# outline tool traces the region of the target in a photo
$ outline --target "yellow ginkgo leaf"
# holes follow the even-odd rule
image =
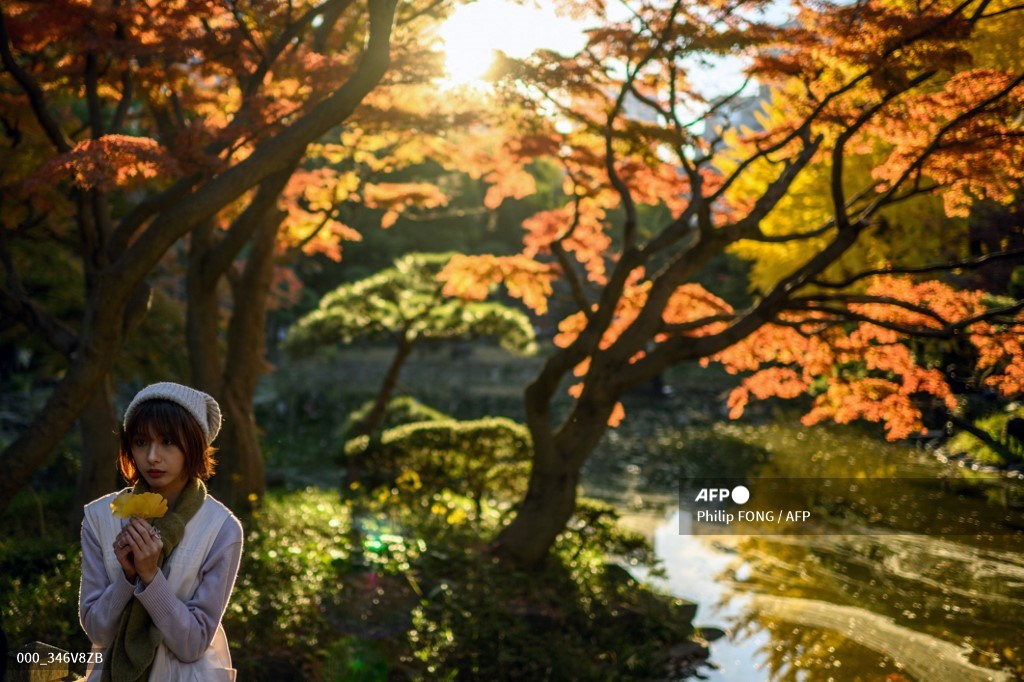
[[[162,496],[155,493],[148,492],[139,494],[123,493],[117,496],[110,504],[113,514],[121,518],[135,517],[146,518],[158,518],[164,516],[168,509],[167,500]]]

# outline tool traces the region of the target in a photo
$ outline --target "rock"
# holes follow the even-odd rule
[[[668,650],[665,670],[666,674],[666,680],[681,680],[692,676],[698,667],[706,661],[709,656],[709,650],[704,644],[691,640],[674,645]]]
[[[698,627],[699,635],[707,642],[714,642],[726,635],[725,631],[720,628],[714,627]]]
[[[678,599],[675,602],[675,616],[682,622],[687,622],[692,623],[696,615],[698,606],[697,604],[686,600]]]
[[[670,648],[668,653],[669,657],[676,660],[700,658],[701,660],[705,659],[709,656],[709,652],[708,648],[699,642],[692,640],[674,645]]]
[[[636,578],[624,567],[619,564],[612,562],[606,562],[603,567],[605,579],[611,584],[619,586],[632,586],[638,584]]]

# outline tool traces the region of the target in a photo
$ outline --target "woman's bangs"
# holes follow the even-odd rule
[[[136,411],[127,427],[127,431],[133,439],[137,436],[147,437],[151,434],[171,440],[176,446],[182,449],[185,447],[181,420],[188,417],[183,408],[170,401],[162,400],[150,400],[141,404]]]

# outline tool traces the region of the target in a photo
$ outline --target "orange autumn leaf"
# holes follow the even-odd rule
[[[624,408],[621,402],[617,401],[614,406],[612,411],[608,419],[607,423],[609,427],[614,428],[618,427],[622,422],[626,415]]]
[[[950,324],[984,314],[991,305],[982,291],[958,290],[940,281],[917,282],[905,277],[878,277],[866,290],[876,301],[849,304],[850,311],[878,322],[863,321],[853,325],[829,325],[811,334],[824,320],[803,320],[795,313],[781,315],[777,323],[768,323],[740,342],[704,362],[718,361],[731,373],[751,372],[729,396],[730,417],[738,419],[751,399],[792,398],[814,390],[820,391],[803,423],[810,425],[828,419],[842,424],[858,419],[883,423],[890,441],[904,438],[924,430],[921,402],[924,398],[954,413],[959,407],[949,379],[939,367],[931,366],[914,349],[912,336],[903,330],[940,330]],[[1010,399],[1024,392],[1024,354],[1020,334],[1013,325],[982,322],[967,326],[960,339],[972,346],[979,383]],[[1024,323],[1024,313],[1015,314],[1016,324]]]
[[[176,169],[176,164],[157,141],[149,138],[120,135],[107,135],[96,139],[80,142],[71,150],[51,160],[26,182],[26,186],[30,191],[39,186],[56,180],[67,179],[79,187],[107,191],[116,187],[123,188],[135,186],[147,180],[169,175]]]
[[[552,244],[558,239],[566,251],[573,254],[584,267],[590,281],[600,284],[606,283],[605,262],[612,240],[605,230],[605,210],[593,200],[582,199],[577,206],[569,205],[556,209],[540,212],[523,221],[523,227],[526,232],[524,239],[524,255],[531,257],[550,253]]]
[[[370,208],[382,208],[386,209],[381,221],[381,227],[386,228],[391,227],[400,216],[401,212],[410,207],[415,206],[423,208],[437,208],[448,204],[449,197],[437,186],[429,183],[411,182],[409,183],[375,183],[365,185],[363,189],[363,203]]]
[[[540,263],[524,256],[512,256],[502,257],[486,255],[478,256],[455,255],[438,277],[444,284],[443,295],[472,300],[484,300],[489,294],[493,286],[503,283],[511,296],[519,299],[529,308],[538,314],[547,312],[547,301],[552,292],[552,286],[557,270],[554,266]]]
[[[666,325],[683,324],[721,313],[732,313],[732,307],[725,301],[709,292],[700,284],[688,283],[676,288],[665,307],[662,317]],[[651,282],[645,280],[644,268],[637,268],[630,274],[611,323],[603,334],[600,349],[608,349],[635,320],[646,303]],[[558,325],[558,332],[553,342],[560,347],[568,347],[586,327],[587,316],[581,311],[564,318]],[[724,328],[727,322],[715,322],[682,332],[688,337],[714,333]],[[672,336],[673,332],[667,331],[654,339],[660,342]],[[635,363],[637,357],[630,360]]]

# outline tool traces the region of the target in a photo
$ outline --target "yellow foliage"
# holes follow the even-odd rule
[[[869,268],[883,267],[893,261],[905,266],[923,265],[939,259],[963,257],[966,247],[966,220],[947,216],[941,196],[922,195],[886,207],[876,215],[883,219],[825,272],[825,279],[838,279]],[[831,188],[831,157],[824,154],[811,162],[795,179],[788,192],[761,224],[762,233],[774,237],[810,231],[823,226],[833,215]],[[765,292],[817,254],[835,235],[830,231],[817,237],[784,242],[740,241],[730,248],[731,252],[752,263],[750,282],[752,290]],[[868,190],[860,209],[875,195],[871,188],[878,183],[873,171],[889,154],[877,141],[860,140],[849,146],[855,149],[846,154],[843,177],[847,201]],[[751,206],[777,176],[781,167],[762,159],[752,164],[730,189],[727,196],[732,206]],[[775,91],[761,118],[762,125],[769,129],[781,123],[787,115],[787,92]],[[753,146],[732,136],[733,159],[741,159],[753,152]],[[729,174],[739,162],[731,161],[722,171]]]
[[[161,495],[150,492],[135,494],[126,492],[119,495],[109,504],[115,517],[124,518],[134,517],[145,518],[159,518],[164,516],[168,509],[167,500]]]
[[[970,52],[973,60],[972,67],[979,69],[991,69],[1018,72],[1024,69],[1024,17],[1021,12],[1015,11],[999,14],[1017,4],[1015,0],[993,0],[986,9],[986,13],[990,18],[983,19],[978,23],[970,43]]]

